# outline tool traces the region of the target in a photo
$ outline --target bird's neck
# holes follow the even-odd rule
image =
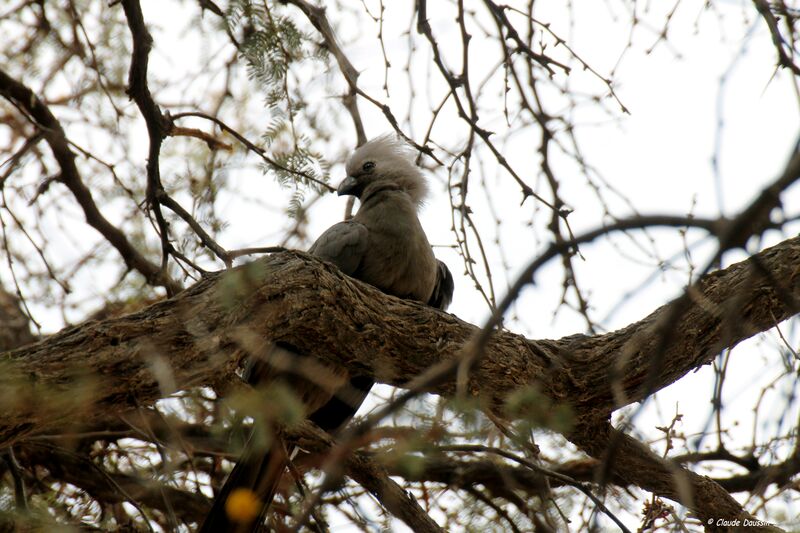
[[[392,200],[388,205],[392,205],[401,206],[405,209],[411,208],[412,213],[416,214],[419,205],[412,201],[411,196],[404,190],[395,184],[391,183],[376,183],[367,187],[362,194],[360,199],[361,205],[359,211],[378,207],[388,200]]]

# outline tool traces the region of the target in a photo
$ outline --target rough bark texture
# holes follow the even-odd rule
[[[28,317],[23,313],[18,298],[8,292],[0,286],[0,351],[5,351],[28,344],[36,340],[30,329]]]
[[[448,314],[390,296],[341,275],[335,268],[299,252],[284,252],[223,273],[213,274],[177,296],[134,314],[69,328],[43,341],[0,356],[0,446],[8,446],[32,434],[55,431],[148,404],[175,391],[202,385],[223,385],[234,378],[234,371],[247,351],[258,351],[268,340],[281,340],[329,365],[357,366],[383,382],[401,387],[435,363],[457,356],[479,329]],[[662,460],[631,439],[622,438],[614,445],[613,430],[602,422],[613,409],[637,401],[712,360],[722,347],[729,347],[795,314],[800,296],[800,238],[793,238],[706,278],[695,286],[677,318],[671,303],[621,330],[593,337],[578,335],[556,340],[530,340],[504,331],[493,334],[469,379],[468,391],[486,399],[489,407],[502,414],[508,392],[535,384],[543,395],[555,402],[572,406],[577,423],[569,438],[595,457],[601,457],[609,445],[620,447],[612,472],[647,490],[681,501],[704,517],[743,516],[741,508],[719,485]],[[432,392],[448,396],[456,392],[453,378],[430,388]],[[653,376],[653,360],[660,368]]]

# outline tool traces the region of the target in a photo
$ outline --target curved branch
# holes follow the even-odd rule
[[[30,88],[12,78],[0,69],[0,94],[22,111],[33,124],[40,128],[60,167],[59,181],[67,186],[84,212],[87,223],[98,231],[120,254],[128,267],[139,272],[152,285],[161,286],[174,293],[182,288],[156,265],[145,258],[130,242],[122,231],[108,221],[102,214],[96,204],[90,191],[83,182],[75,162],[75,155],[71,150],[63,128],[50,110]]]
[[[334,31],[325,14],[325,9],[314,5],[304,0],[286,0],[286,2],[294,5],[300,9],[324,39],[325,45],[334,57],[344,78],[350,89],[347,94],[343,96],[343,104],[348,111],[354,124],[358,147],[368,141],[358,107],[356,96],[359,92],[357,81],[359,74],[339,44]]]
[[[329,184],[315,178],[306,172],[290,168],[282,165],[268,156],[267,151],[250,141],[237,131],[218,118],[202,112],[196,111],[191,112],[184,112],[173,115],[171,119],[176,120],[186,117],[195,117],[204,119],[212,122],[217,125],[220,129],[230,134],[248,149],[256,154],[270,166],[281,171],[293,174],[300,178],[316,184],[321,188],[334,193],[336,189]]]
[[[764,20],[768,28],[775,48],[778,56],[778,67],[789,68],[795,76],[800,76],[800,66],[794,62],[791,56],[795,54],[791,44],[787,43],[782,35],[778,26],[779,22],[778,18],[773,13],[770,3],[766,0],[753,0],[757,11]],[[786,12],[784,16],[791,17]]]
[[[138,0],[122,0],[122,4],[132,37],[132,55],[129,73],[129,87],[127,93],[136,103],[144,119],[148,130],[149,144],[147,163],[147,182],[146,193],[147,201],[154,214],[160,235],[162,247],[162,257],[161,270],[166,273],[168,268],[168,258],[172,248],[169,238],[169,227],[160,208],[159,192],[163,190],[160,174],[160,152],[163,141],[170,128],[170,120],[164,116],[152,96],[147,83],[149,56],[153,44],[153,40],[146,26],[140,4]]]

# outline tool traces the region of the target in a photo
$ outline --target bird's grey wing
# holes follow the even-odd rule
[[[369,231],[364,224],[351,219],[334,225],[324,232],[311,247],[309,252],[316,256],[333,263],[345,274],[352,276],[356,273],[368,249],[368,241]],[[371,377],[355,375],[350,378],[349,385],[341,388],[328,402],[310,415],[309,419],[330,433],[335,433],[353,417],[374,383]]]
[[[446,310],[452,300],[454,291],[454,279],[450,271],[445,263],[437,259],[437,265],[436,282],[432,293],[428,301],[428,305],[442,310]]]
[[[368,230],[365,225],[354,220],[350,220],[334,224],[318,238],[308,251],[312,254],[333,263],[345,274],[351,276],[355,273],[368,249]]]

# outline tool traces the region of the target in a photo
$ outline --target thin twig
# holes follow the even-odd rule
[[[173,115],[171,119],[176,120],[185,117],[196,117],[205,119],[214,123],[224,131],[230,134],[234,137],[249,150],[253,152],[263,159],[268,164],[276,169],[293,174],[303,179],[314,183],[330,192],[335,192],[335,188],[328,184],[313,177],[305,172],[289,168],[282,165],[268,156],[266,150],[256,145],[238,132],[216,117],[200,112],[195,111],[191,112],[184,112]]]
[[[120,254],[128,267],[140,273],[150,284],[165,287],[169,293],[178,293],[182,288],[179,283],[171,279],[167,273],[144,257],[130,242],[124,233],[104,217],[97,206],[90,190],[83,182],[75,162],[75,155],[70,149],[66,135],[60,123],[48,108],[31,89],[11,77],[0,69],[0,94],[17,107],[31,122],[40,127],[61,171],[57,179],[70,190],[83,211],[88,224],[97,230]]]

